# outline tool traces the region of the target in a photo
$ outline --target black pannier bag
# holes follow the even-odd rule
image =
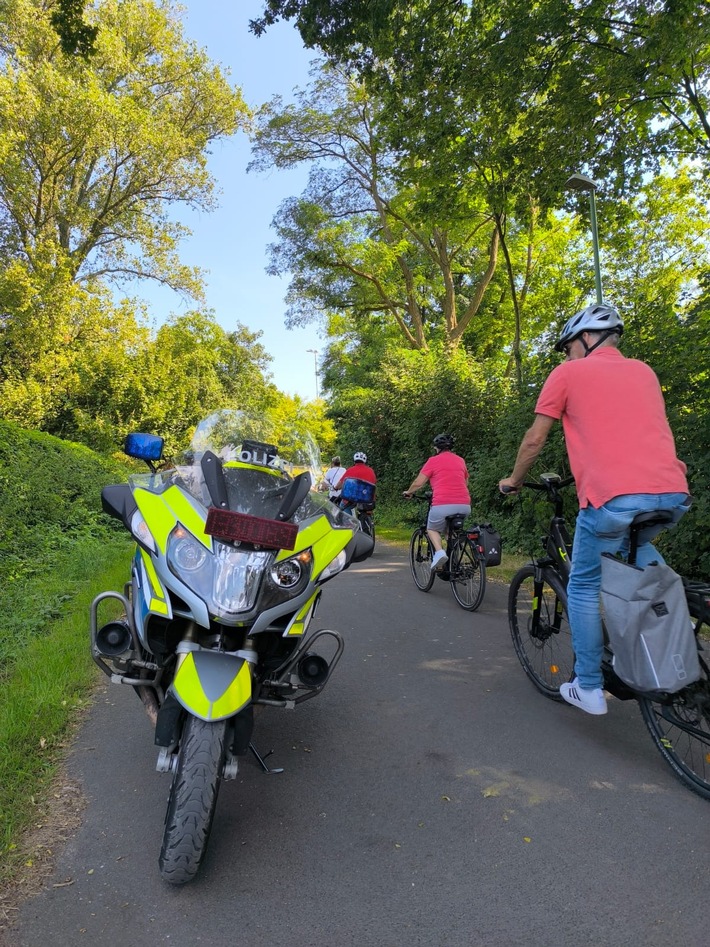
[[[483,555],[486,566],[495,566],[500,565],[502,558],[502,543],[501,536],[490,523],[470,527],[467,531],[468,538],[475,542]]]

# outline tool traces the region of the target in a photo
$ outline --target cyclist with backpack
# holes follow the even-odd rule
[[[354,463],[349,467],[335,483],[335,485],[341,494],[347,480],[359,480],[372,485],[373,489],[369,491],[370,495],[370,501],[374,502],[374,487],[377,482],[377,478],[374,469],[367,464],[367,454],[361,451],[354,453],[353,459]],[[341,508],[345,510],[350,510],[357,506],[357,500],[341,496],[340,503]]]
[[[453,452],[454,439],[451,434],[442,433],[435,436],[432,443],[437,453],[429,458],[403,496],[409,498],[415,492],[427,484],[431,484],[433,496],[427,523],[427,532],[434,551],[431,570],[443,569],[448,557],[442,546],[442,534],[446,529],[446,517],[457,514],[469,515],[471,511],[470,498],[467,484],[469,475],[464,459]]]

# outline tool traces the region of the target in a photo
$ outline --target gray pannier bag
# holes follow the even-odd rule
[[[664,563],[653,562],[644,568],[628,564],[608,554],[602,554],[602,602],[605,622],[613,655],[613,667],[618,677],[637,690],[675,692],[701,677],[696,640],[681,577]]]

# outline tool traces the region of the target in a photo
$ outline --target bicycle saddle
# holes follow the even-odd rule
[[[673,518],[673,514],[665,510],[658,510],[640,513],[635,516],[630,525],[630,528],[639,529],[648,526],[659,526],[671,522]]]

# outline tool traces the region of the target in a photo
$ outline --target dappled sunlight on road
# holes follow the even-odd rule
[[[529,807],[573,798],[572,790],[552,782],[534,778],[528,778],[516,772],[489,767],[480,767],[467,770],[459,778],[471,780],[477,785],[483,798],[500,798],[506,802]],[[626,793],[630,791],[650,795],[668,794],[668,790],[658,784],[646,783],[619,785],[609,781],[591,779],[587,785],[589,789],[608,793]],[[509,815],[515,810],[508,810]]]
[[[500,770],[490,767],[468,769],[461,777],[471,779],[480,787],[481,795],[485,798],[500,797],[524,806],[534,806],[572,797],[569,789],[553,783],[534,778],[530,779],[511,771]]]

